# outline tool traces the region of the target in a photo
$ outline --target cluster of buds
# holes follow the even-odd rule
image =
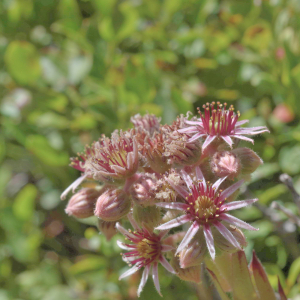
[[[126,131],[114,131],[110,138],[103,136],[91,145],[86,147],[84,152],[71,160],[71,166],[82,173],[80,177],[66,189],[62,196],[62,200],[72,190],[82,187],[70,200],[66,209],[68,214],[78,218],[83,218],[95,215],[98,219],[98,228],[110,240],[116,233],[116,229],[123,234],[128,242],[118,241],[118,245],[129,252],[122,254],[123,259],[132,267],[119,278],[121,279],[143,269],[142,277],[138,292],[139,296],[151,271],[156,289],[160,295],[158,276],[159,263],[169,272],[184,280],[199,283],[201,266],[207,259],[213,261],[224,253],[232,253],[243,250],[247,243],[243,233],[240,229],[257,230],[249,224],[231,215],[230,211],[248,206],[259,199],[252,199],[235,201],[240,187],[262,162],[259,156],[249,148],[239,147],[239,141],[254,142],[246,135],[254,135],[269,131],[263,126],[250,128],[240,127],[248,121],[239,121],[239,112],[235,112],[233,106],[212,102],[203,106],[204,111],[199,110],[199,116],[181,115],[170,125],[161,125],[159,118],[149,114],[144,116],[138,115],[131,118],[134,128]],[[129,219],[133,229],[126,230],[120,223]]]

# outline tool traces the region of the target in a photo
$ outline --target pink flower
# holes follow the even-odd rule
[[[250,230],[258,230],[243,221],[227,213],[227,211],[234,210],[252,204],[259,199],[254,199],[225,203],[227,197],[236,191],[242,185],[243,179],[237,182],[223,191],[218,193],[219,185],[227,178],[225,177],[218,180],[212,185],[205,181],[205,179],[199,167],[196,167],[196,175],[197,181],[193,182],[191,178],[185,171],[181,171],[181,175],[185,182],[187,189],[175,184],[172,180],[168,180],[169,184],[173,187],[175,191],[185,199],[185,203],[174,202],[172,203],[157,203],[156,205],[164,208],[180,210],[185,212],[183,215],[157,227],[158,230],[165,230],[182,225],[188,222],[193,222],[177,249],[176,254],[184,249],[190,242],[201,227],[203,227],[204,235],[209,253],[214,260],[215,254],[214,238],[211,230],[213,225],[235,248],[241,249],[240,244],[233,235],[222,223],[223,221],[238,227]]]
[[[240,114],[239,112],[235,113],[233,105],[226,109],[226,102],[224,106],[217,101],[217,106],[215,109],[215,102],[210,103],[212,104],[207,103],[207,104],[202,106],[205,112],[203,114],[198,107],[198,111],[200,115],[200,119],[196,121],[190,121],[186,120],[185,124],[192,125],[192,126],[177,130],[181,133],[194,134],[189,140],[189,143],[198,139],[198,138],[205,137],[205,141],[202,146],[203,150],[211,143],[217,138],[222,138],[232,149],[233,142],[232,138],[248,141],[254,143],[253,139],[244,136],[247,135],[254,135],[269,131],[265,126],[261,126],[249,128],[241,128],[240,126],[248,122],[248,120],[238,121]]]
[[[146,227],[140,228],[131,216],[129,217],[132,225],[136,231],[127,230],[118,223],[117,222],[116,227],[132,244],[127,244],[117,241],[118,245],[121,249],[130,251],[122,255],[124,260],[128,262],[129,266],[135,265],[119,277],[120,280],[136,272],[144,266],[144,269],[139,287],[137,292],[139,297],[145,285],[152,266],[152,276],[156,290],[161,296],[158,274],[158,265],[159,261],[170,273],[176,273],[164,256],[164,253],[174,249],[172,246],[164,244],[162,242],[169,230],[163,231],[158,234],[149,231]]]

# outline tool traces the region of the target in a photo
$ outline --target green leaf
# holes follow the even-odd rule
[[[12,41],[8,46],[5,55],[5,62],[7,67],[10,74],[18,83],[26,85],[33,85],[41,75],[41,69],[38,54],[34,46],[30,43],[26,41]]]
[[[13,211],[15,216],[20,219],[26,221],[31,219],[34,213],[35,201],[37,195],[37,191],[36,187],[32,184],[27,184],[18,194],[13,204]]]

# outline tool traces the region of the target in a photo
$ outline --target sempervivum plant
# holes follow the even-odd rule
[[[120,278],[121,279],[142,269],[141,281],[137,292],[139,296],[151,272],[156,290],[161,294],[158,276],[159,265],[163,266],[169,275],[173,274],[184,280],[200,284],[205,266],[222,299],[274,299],[275,295],[270,286],[263,268],[255,255],[249,270],[245,262],[243,248],[248,244],[241,229],[258,230],[246,222],[231,215],[231,211],[250,205],[259,199],[236,200],[240,188],[262,162],[259,156],[249,148],[239,147],[239,141],[254,141],[246,136],[269,132],[265,126],[249,128],[241,127],[248,121],[239,119],[240,114],[235,112],[234,107],[212,102],[204,105],[204,112],[199,111],[200,117],[182,114],[170,125],[160,125],[160,119],[153,115],[137,115],[131,118],[133,129],[114,131],[110,137],[103,136],[75,158],[71,159],[71,166],[81,172],[81,176],[70,185],[62,194],[63,200],[72,189],[74,194],[67,205],[66,213],[75,217],[83,218],[95,215],[98,220],[98,228],[109,241],[116,233],[116,229],[125,236],[125,241],[118,241],[119,248],[128,251],[121,255],[130,267]],[[133,229],[126,230],[121,223],[129,219]],[[234,280],[233,269],[239,277],[239,287]],[[224,287],[223,280],[233,283]],[[244,289],[249,289],[242,295],[238,292]],[[75,193],[79,186],[83,187]],[[285,297],[281,289],[281,297]]]

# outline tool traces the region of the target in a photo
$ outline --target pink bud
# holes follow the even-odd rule
[[[130,199],[126,193],[122,190],[113,188],[109,188],[108,190],[99,197],[96,203],[94,214],[105,221],[116,221],[120,219],[126,215],[130,211],[131,203]]]
[[[161,220],[161,215],[160,210],[158,207],[154,206],[143,207],[139,205],[135,205],[133,208],[133,216],[135,220],[141,227],[145,226],[148,228],[152,228],[152,229],[158,226]]]
[[[237,148],[232,151],[233,154],[237,156],[240,161],[241,165],[241,174],[244,175],[250,174],[254,172],[263,162],[261,158],[252,150],[248,148]]]
[[[228,176],[229,179],[233,179],[237,177],[239,174],[241,168],[240,161],[240,160],[237,155],[232,152],[228,151],[221,151],[215,153],[211,161],[211,168],[215,175],[219,177],[223,177]]]
[[[101,233],[105,236],[107,241],[110,241],[113,236],[117,233],[116,228],[116,221],[104,221],[100,219],[98,221],[98,227]]]
[[[69,201],[67,206],[65,210],[66,213],[71,216],[71,215],[78,218],[85,218],[90,217],[94,215],[94,209],[97,199],[101,193],[102,192],[91,188],[84,188],[72,196],[72,197]]]
[[[154,185],[156,180],[154,174],[153,176],[149,174],[150,175],[143,175],[132,185],[130,189],[130,193],[132,198],[135,202],[136,204],[144,206],[154,205],[155,201]]]

